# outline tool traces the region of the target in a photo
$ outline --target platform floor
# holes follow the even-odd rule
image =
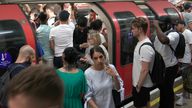
[[[174,108],[192,108],[192,98],[187,100],[187,104],[186,104],[183,106],[177,106]]]

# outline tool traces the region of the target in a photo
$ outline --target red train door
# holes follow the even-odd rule
[[[19,49],[22,45],[27,44],[31,45],[35,50],[36,48],[34,34],[31,27],[29,22],[25,15],[21,10],[19,6],[15,4],[9,4],[5,5],[0,5],[0,14],[1,12],[0,19],[0,59],[0,76],[5,71],[8,65],[16,60],[19,50]]]
[[[131,31],[131,22],[137,17],[144,17],[148,18],[146,16],[135,3],[131,2],[102,2],[104,3],[99,3],[99,4],[103,9],[108,16],[108,17],[111,21],[112,22],[114,27],[112,32],[114,32],[112,38],[112,45],[110,45],[114,47],[112,49],[113,55],[113,65],[114,63],[118,71],[124,82],[125,94],[126,97],[130,97],[131,96],[132,82],[132,70],[133,56],[134,48],[137,42],[137,40],[133,38],[130,29]]]

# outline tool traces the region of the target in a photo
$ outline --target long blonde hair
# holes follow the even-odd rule
[[[100,45],[101,44],[101,40],[99,32],[98,32],[94,30],[89,30],[88,36],[88,40],[90,38],[94,38],[94,44],[96,45]],[[88,41],[89,43],[89,40]]]

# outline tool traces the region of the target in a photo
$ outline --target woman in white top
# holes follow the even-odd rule
[[[109,63],[109,55],[107,49],[102,45],[100,36],[98,32],[94,30],[89,30],[88,36],[88,40],[87,41],[89,45],[88,49],[87,47],[85,53],[86,56],[85,56],[87,60],[87,61],[89,64],[93,64],[93,61],[91,59],[89,53],[90,55],[90,49],[94,47],[95,46],[100,46],[103,50],[106,56],[106,62]]]
[[[94,64],[89,68],[85,71],[85,75],[87,80],[88,86],[88,91],[85,96],[86,101],[86,105],[90,108],[115,108],[114,101],[112,95],[112,91],[113,89],[118,90],[120,89],[120,79],[121,79],[114,66],[110,64],[106,64],[106,57],[104,52],[102,48],[98,46],[94,46],[90,51],[90,56],[93,61]]]

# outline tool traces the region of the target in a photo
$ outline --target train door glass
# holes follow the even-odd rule
[[[175,21],[180,19],[179,15],[175,9],[173,8],[165,8],[164,10],[171,18],[171,19]]]
[[[6,69],[8,65],[14,62],[15,62],[16,59],[18,55],[19,49],[20,47],[26,43],[25,40],[24,33],[21,26],[17,21],[13,20],[1,20],[0,23],[0,74],[4,74],[3,73]]]
[[[149,20],[154,20],[155,19],[155,15],[153,11],[151,10],[150,9],[148,6],[144,5],[138,5],[141,10],[146,14]]]
[[[133,57],[134,49],[137,43],[137,39],[133,38],[131,31],[131,23],[135,18],[134,14],[130,12],[118,12],[114,13],[114,14],[118,21],[120,27],[121,45],[120,52],[121,50],[121,61],[120,59],[121,65],[125,65],[131,63],[133,63]]]
[[[150,21],[150,37],[151,41],[155,41],[154,40],[156,36],[156,33],[154,29],[154,27],[151,23],[151,21],[155,19],[155,17],[156,17],[154,13],[148,6],[144,5],[138,5],[140,8],[147,16]]]

